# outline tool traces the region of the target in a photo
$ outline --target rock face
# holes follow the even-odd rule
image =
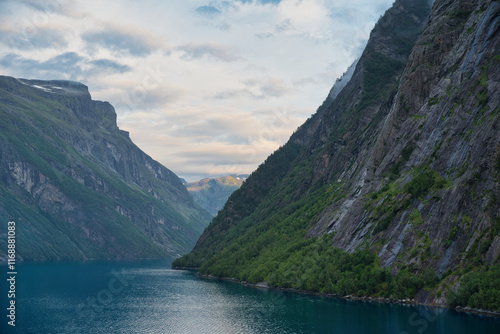
[[[500,4],[496,1],[436,1],[429,23],[417,42],[408,61],[389,113],[379,127],[377,139],[364,156],[365,165],[357,174],[360,187],[353,204],[342,219],[322,219],[312,233],[321,233],[326,230],[336,230],[335,245],[348,249],[358,246],[355,240],[361,237],[352,227],[366,215],[367,193],[378,191],[389,182],[387,178],[397,165],[398,172],[392,183],[403,186],[408,185],[422,173],[422,167],[435,171],[449,182],[441,187],[428,187],[427,191],[411,197],[411,205],[400,207],[383,235],[373,237],[373,241],[383,238],[393,240],[379,253],[385,265],[392,265],[394,260],[405,262],[413,259],[400,253],[402,244],[406,249],[419,243],[418,233],[426,233],[433,242],[430,246],[431,254],[440,257],[429,262],[440,274],[461,262],[463,256],[481,243],[492,241],[495,236],[487,233],[499,219],[498,182],[500,138],[498,126],[500,57],[498,53],[500,24],[499,20]],[[423,220],[420,225],[411,224],[410,214],[416,210]],[[376,216],[372,215],[362,223],[369,224],[375,221]]]
[[[466,272],[477,266],[499,263],[500,250],[500,130],[500,53],[500,5],[499,1],[477,0],[460,1],[435,0],[431,14],[428,1],[398,0],[377,24],[350,80],[334,99],[328,98],[313,116],[292,136],[287,144],[267,160],[229,200],[225,207],[200,238],[192,253],[178,261],[202,266],[206,274],[223,262],[219,252],[241,243],[253,228],[264,232],[270,226],[304,211],[300,203],[308,203],[310,216],[302,226],[305,239],[332,235],[332,245],[350,253],[362,249],[368,249],[380,258],[380,265],[395,274],[404,268],[418,274],[426,270],[436,273],[443,284],[453,285]],[[422,290],[415,296],[418,302],[440,304],[445,300]],[[289,165],[277,167],[276,158],[287,156],[292,161]],[[242,198],[255,204],[239,209]],[[280,220],[270,221],[273,212],[281,212]],[[219,237],[223,232],[233,237]],[[254,256],[264,258],[263,251]],[[329,194],[326,199],[317,193]]]
[[[352,204],[342,210],[346,200],[332,204],[327,213],[341,209],[342,214],[329,217],[324,213],[309,234],[316,235],[335,230],[334,245],[350,251],[365,243],[373,248],[377,242],[383,246],[377,250],[383,266],[397,268],[411,265],[434,270],[440,278],[449,270],[455,270],[479,261],[492,265],[499,260],[497,237],[500,220],[499,181],[500,162],[499,102],[500,56],[498,52],[500,43],[500,4],[496,1],[436,1],[427,26],[417,41],[407,63],[388,114],[378,126],[376,139],[359,158],[358,170],[351,179],[355,186],[350,186]],[[375,226],[386,218],[385,230]],[[383,190],[388,185],[400,191]]]
[[[197,203],[208,212],[214,216],[221,210],[229,197],[234,191],[240,188],[247,176],[248,175],[243,175],[239,176],[235,175],[230,175],[218,178],[206,178],[199,181],[184,184],[188,191]]]
[[[195,204],[176,175],[148,156],[132,143],[127,133],[117,128],[114,108],[107,102],[93,101],[86,86],[77,82],[25,80],[1,76],[0,82],[0,221],[16,220],[17,244],[17,256],[25,260],[171,257],[190,249],[210,219],[209,214]],[[1,238],[0,257],[5,257],[6,238]],[[0,231],[5,237],[7,230],[6,223],[1,223]]]

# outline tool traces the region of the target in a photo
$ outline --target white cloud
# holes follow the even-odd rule
[[[232,62],[241,59],[237,51],[232,48],[213,42],[208,42],[204,43],[190,43],[179,46],[174,49],[182,53],[181,58],[186,59],[184,60],[202,59],[206,58],[218,60],[225,62]]]
[[[3,0],[0,13],[0,69],[3,74],[26,78],[79,80],[88,85],[93,98],[110,101],[116,108],[119,126],[130,133],[133,140],[146,152],[182,177],[192,181],[198,177],[228,173],[250,173],[271,153],[286,141],[292,133],[324,100],[333,84],[359,54],[376,20],[394,0],[355,0],[343,1],[313,0],[240,0],[145,1],[121,0],[106,2],[94,0],[41,1],[33,0],[17,1]]]
[[[86,45],[87,49],[94,53],[97,46],[108,49],[118,56],[122,56],[126,53],[136,57],[144,57],[149,55],[156,50],[168,51],[168,47],[162,38],[146,31],[136,26],[107,22],[100,27],[83,33],[81,36]]]

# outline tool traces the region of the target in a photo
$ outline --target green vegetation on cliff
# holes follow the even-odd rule
[[[292,144],[282,147],[267,158],[266,162],[260,165],[256,171],[249,177],[242,187],[231,195],[224,207],[206,229],[214,232],[202,235],[191,253],[175,260],[172,265],[176,267],[200,267],[202,263],[213,256],[241,236],[254,225],[255,219],[261,219],[273,211],[273,199],[262,204],[261,199],[271,192],[287,174],[300,151],[300,145]],[[293,188],[293,184],[288,185]]]
[[[37,81],[0,77],[0,221],[16,220],[17,257],[28,260],[127,258],[158,258],[171,257],[190,250],[210,219],[210,215],[195,204],[176,175],[145,154],[133,144],[126,133],[118,129],[114,109],[109,103],[92,101],[85,85],[66,81]],[[0,258],[5,257],[6,238],[0,238]],[[6,234],[6,224],[0,224],[0,234]]]
[[[394,12],[399,10],[388,11],[375,30],[382,31],[388,28],[395,30],[395,35],[389,40],[390,47],[382,53],[376,42],[369,42],[351,82],[330,106],[326,104],[294,134],[289,142],[273,154],[252,174],[241,188],[234,193],[200,238],[192,252],[174,261],[173,267],[201,267],[201,271],[219,275],[250,278],[255,277],[265,278],[294,249],[311,241],[307,236],[308,231],[330,203],[347,198],[346,184],[328,179],[328,172],[318,176],[314,166],[319,158],[329,154],[330,147],[315,148],[316,142],[309,149],[303,141],[310,141],[309,128],[314,126],[315,118],[322,117],[321,112],[331,109],[339,113],[336,125],[322,130],[322,123],[317,131],[325,131],[324,137],[329,137],[328,145],[344,140],[359,126],[359,117],[375,117],[371,109],[383,106],[390,97],[404,66],[403,59],[408,57],[409,49],[400,45],[416,39],[422,28],[430,9],[427,4],[404,1],[408,11],[417,11],[418,17],[413,12],[405,13],[405,27],[401,29],[393,26]]]
[[[491,32],[498,28],[498,1],[436,1],[429,20],[428,1],[397,0],[376,26],[349,82],[333,101],[327,99],[314,115],[301,126],[285,145],[266,161],[229,200],[224,208],[204,232],[192,252],[174,261],[173,267],[196,267],[202,273],[257,283],[263,281],[273,286],[335,294],[403,298],[444,306],[448,297],[450,305],[481,307],[496,310],[498,265],[500,258],[500,231],[497,227],[500,209],[500,181],[498,170],[500,151],[500,127],[498,86],[500,67],[496,60],[500,36]],[[480,27],[474,35],[466,31],[472,26]],[[257,191],[265,184],[265,191]]]
[[[451,307],[462,306],[467,306],[479,309],[486,309],[500,312],[500,263],[493,266],[480,268],[480,270],[467,273],[462,279],[457,292],[450,291],[447,297],[448,299],[448,303]]]

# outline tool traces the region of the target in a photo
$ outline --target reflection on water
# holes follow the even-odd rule
[[[6,320],[2,321],[0,328],[2,333],[188,333],[403,333],[497,333],[500,323],[500,319],[455,312],[450,310],[326,298],[245,287],[238,284],[197,278],[192,272],[171,270],[168,261],[144,261],[140,262],[104,262],[22,263],[18,265],[16,330],[12,331]],[[0,266],[0,270],[6,273],[6,266]],[[5,306],[8,298],[3,298],[3,303]],[[1,291],[7,291],[5,283]]]

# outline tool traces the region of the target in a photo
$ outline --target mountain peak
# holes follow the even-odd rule
[[[42,92],[61,95],[90,95],[89,91],[87,86],[81,83],[73,81],[63,80],[49,80],[51,81],[28,79],[18,78],[18,79],[6,76],[0,76],[0,85],[5,86],[3,87],[10,85],[19,88],[18,83],[32,88]]]
[[[69,81],[49,81],[18,79],[2,76],[0,80],[0,180],[0,218],[19,221],[19,257],[27,260],[44,259],[145,258],[171,257],[190,249],[211,218],[208,213],[196,205],[177,176],[143,152],[131,142],[128,133],[117,128],[115,110],[109,102],[93,101],[85,85]],[[5,255],[0,249],[0,259]]]
[[[236,190],[240,188],[248,175],[228,175],[216,178],[205,178],[196,182],[186,183],[185,185],[190,194],[199,205],[210,213],[215,216],[221,210],[232,193]]]

